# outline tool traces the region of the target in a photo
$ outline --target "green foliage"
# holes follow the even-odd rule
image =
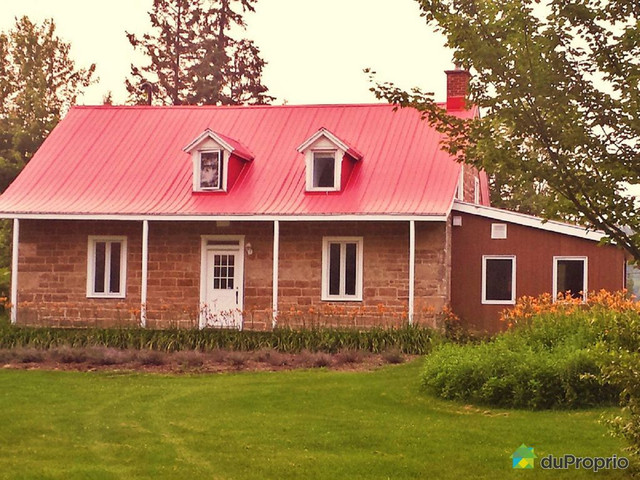
[[[618,318],[616,322],[611,326],[607,336],[607,340],[599,343],[597,349],[600,354],[599,366],[602,370],[602,377],[603,381],[614,385],[621,390],[620,400],[622,407],[622,414],[607,420],[613,433],[625,439],[629,445],[627,450],[635,457],[636,461],[640,461],[640,316],[625,315]]]
[[[21,327],[11,326],[6,324],[0,326],[0,348],[33,347],[44,349],[63,346],[78,347],[100,346],[120,348],[147,349],[170,352],[184,350],[208,351],[222,349],[244,351],[254,351],[264,349],[274,349],[281,352],[320,351],[332,353],[347,350],[357,350],[379,353],[392,349],[408,354],[424,354],[430,351],[436,335],[429,329],[417,327],[407,327],[396,329],[386,329],[378,328],[360,331],[352,329],[326,329],[322,328],[298,330],[279,328],[268,332],[213,329],[197,330],[177,329],[159,330],[137,329],[70,329]]]
[[[497,336],[491,341],[468,345],[446,344],[439,347],[427,358],[422,378],[424,387],[445,398],[506,407],[538,409],[551,408],[576,408],[611,403],[619,391],[612,383],[599,381],[599,356],[594,348],[597,343],[606,339],[609,326],[613,323],[613,315],[596,317],[592,312],[576,311],[570,313],[544,314],[534,318],[529,322]]]
[[[452,49],[455,62],[472,71],[471,99],[482,111],[481,118],[466,120],[450,116],[435,104],[430,95],[417,91],[408,94],[388,83],[379,85],[375,90],[379,96],[403,106],[416,107],[447,136],[446,148],[461,161],[483,168],[503,185],[510,185],[501,193],[512,196],[515,206],[522,200],[519,195],[522,186],[530,193],[532,184],[548,193],[538,208],[548,217],[574,218],[589,227],[601,229],[636,259],[640,261],[640,218],[633,198],[626,194],[626,183],[640,184],[640,95],[638,89],[640,74],[640,10],[635,2],[620,0],[597,2],[554,0],[542,3],[536,0],[418,0],[425,20],[447,37],[446,45]]]
[[[140,88],[144,83],[152,83],[155,96],[164,104],[222,104],[267,103],[273,98],[266,94],[267,89],[261,82],[262,70],[266,62],[260,58],[258,47],[250,40],[233,38],[230,33],[246,28],[242,13],[254,11],[255,0],[154,0],[149,16],[153,32],[138,36],[127,32],[128,40],[134,48],[140,50],[148,57],[149,63],[143,66],[131,66],[131,77],[125,80],[126,87],[132,100],[138,103],[146,103],[146,98]]]
[[[77,69],[70,55],[70,45],[56,36],[54,20],[49,19],[38,25],[30,21],[27,16],[20,18],[9,32],[0,34],[0,191],[4,190],[32,156],[84,88],[93,83],[94,64],[87,69]]]

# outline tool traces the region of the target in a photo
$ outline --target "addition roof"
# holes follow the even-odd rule
[[[18,177],[0,198],[0,216],[21,218],[55,216],[66,217],[182,218],[215,217],[295,217],[398,216],[443,218],[450,212],[461,167],[441,149],[441,135],[413,109],[397,109],[387,104],[359,105],[255,106],[129,106],[74,106],[53,131]],[[193,161],[183,148],[208,129],[249,151],[255,159],[245,165],[233,188],[227,193],[193,193]],[[341,192],[305,193],[305,157],[295,149],[323,127],[357,151],[363,157],[355,166],[347,185]],[[476,110],[451,112],[458,116],[472,117]],[[488,188],[483,174],[482,188]]]

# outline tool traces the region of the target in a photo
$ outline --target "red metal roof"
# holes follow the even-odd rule
[[[440,149],[441,136],[414,109],[397,109],[387,104],[364,105],[186,107],[112,106],[74,107],[52,132],[24,170],[0,198],[0,214],[115,215],[229,216],[234,215],[296,216],[339,215],[447,215],[451,207],[460,169],[459,165]],[[192,193],[192,157],[182,149],[203,133],[207,128],[248,149],[255,158],[244,166],[242,173],[228,193]],[[342,192],[305,193],[305,157],[295,149],[323,126],[362,154],[362,160],[356,164],[346,187]],[[459,110],[456,115],[470,117],[476,112]]]

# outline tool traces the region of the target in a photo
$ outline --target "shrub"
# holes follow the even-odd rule
[[[149,350],[143,350],[138,353],[137,358],[138,362],[142,365],[151,366],[156,366],[165,365],[166,361],[165,355],[157,351]]]
[[[321,352],[304,351],[300,353],[299,358],[301,364],[309,367],[318,368],[327,367],[332,364],[332,359],[331,355]]]
[[[55,349],[50,352],[52,359],[60,362],[69,364],[72,363],[84,363],[87,359],[87,353],[85,349],[77,349],[65,346],[57,349]]]
[[[363,355],[361,351],[350,349],[345,349],[347,350],[342,350],[335,355],[335,360],[337,365],[348,364],[363,363]]]
[[[640,344],[640,333],[622,332],[614,328],[622,315],[638,318],[638,305],[628,300],[623,292],[614,294],[600,292],[591,296],[591,301],[586,305],[572,299],[560,299],[554,303],[549,296],[520,299],[513,311],[508,311],[502,316],[509,324],[509,330],[488,341],[477,344],[443,344],[427,357],[422,377],[422,386],[445,398],[498,406],[536,409],[549,408],[575,408],[610,403],[615,399],[622,386],[607,378],[600,377],[600,355],[594,347],[600,343],[608,344],[624,342]]]
[[[19,362],[24,363],[39,363],[45,361],[45,356],[44,351],[33,348],[20,348],[14,351],[15,357]]]
[[[214,349],[206,354],[207,359],[212,362],[215,363],[224,363],[226,360],[227,352],[223,350],[219,349]]]
[[[607,333],[607,338],[598,344],[596,350],[599,354],[599,365],[601,369],[601,381],[615,385],[621,392],[619,397],[622,408],[621,414],[607,420],[613,434],[624,438],[628,443],[627,451],[635,458],[636,463],[640,462],[640,315],[627,312],[616,316],[616,320]]]
[[[247,353],[243,352],[235,351],[231,351],[227,356],[227,360],[232,366],[239,367],[244,366],[248,362],[249,358]]]
[[[320,353],[315,353],[313,356],[312,362],[311,362],[313,367],[317,367],[319,368],[331,366],[332,362],[332,360],[331,356],[324,353],[318,352]]]
[[[101,347],[94,347],[87,350],[87,362],[93,365],[100,366],[107,366],[127,363],[133,360],[135,356],[135,352],[121,350],[113,348]]]
[[[387,350],[382,353],[382,357],[384,361],[390,364],[399,364],[403,363],[405,359],[401,352],[395,348]]]
[[[601,385],[596,378],[598,368],[595,354],[586,349],[559,348],[545,353],[525,347],[514,350],[504,342],[495,341],[476,345],[445,345],[427,359],[422,379],[423,385],[444,398],[453,399],[497,406],[536,409],[565,407],[576,408],[611,402],[615,397],[615,389],[608,385]]]
[[[203,354],[197,351],[182,351],[174,354],[174,360],[181,366],[187,368],[195,368],[200,367],[204,365],[204,359]]]
[[[3,349],[1,350],[0,351],[0,364],[3,364],[11,362],[14,358],[14,352],[11,350],[7,349]]]

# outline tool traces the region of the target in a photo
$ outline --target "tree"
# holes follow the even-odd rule
[[[542,209],[547,216],[571,216],[587,227],[600,229],[636,259],[640,259],[640,220],[634,198],[625,193],[626,185],[640,183],[640,3],[626,0],[552,0],[542,3],[538,0],[417,0],[427,22],[445,35],[457,63],[474,73],[470,88],[472,100],[483,112],[482,118],[466,121],[449,116],[433,102],[432,97],[417,90],[407,93],[386,82],[374,88],[379,97],[421,110],[426,119],[448,135],[444,147],[459,160],[483,168],[517,190],[519,185],[536,185],[550,194]]]
[[[262,72],[265,62],[260,58],[259,50],[252,41],[245,39],[233,39],[230,31],[245,28],[243,13],[254,11],[255,0],[155,0],[149,15],[153,32],[138,36],[127,32],[127,37],[134,48],[142,51],[149,59],[149,64],[142,66],[131,65],[131,77],[125,80],[126,87],[132,100],[137,103],[146,103],[146,96],[139,87],[145,83],[152,83],[156,97],[162,104],[218,104],[265,103],[272,100],[261,80]]]
[[[77,69],[74,62],[70,57],[70,44],[63,41],[55,34],[55,25],[52,19],[46,20],[40,25],[34,24],[25,16],[18,20],[13,28],[7,33],[0,33],[0,191],[3,191],[32,156],[63,115],[76,100],[83,88],[91,84],[95,68],[95,63],[87,69]]]
[[[75,102],[82,89],[91,84],[95,68],[95,63],[87,69],[77,69],[74,62],[70,57],[70,44],[63,41],[55,34],[54,20],[46,20],[40,25],[34,24],[26,16],[19,19],[8,33],[0,33],[0,191],[4,191],[30,159],[60,119]],[[11,225],[8,220],[0,221],[0,292],[7,293],[8,285],[7,267],[10,263]]]

